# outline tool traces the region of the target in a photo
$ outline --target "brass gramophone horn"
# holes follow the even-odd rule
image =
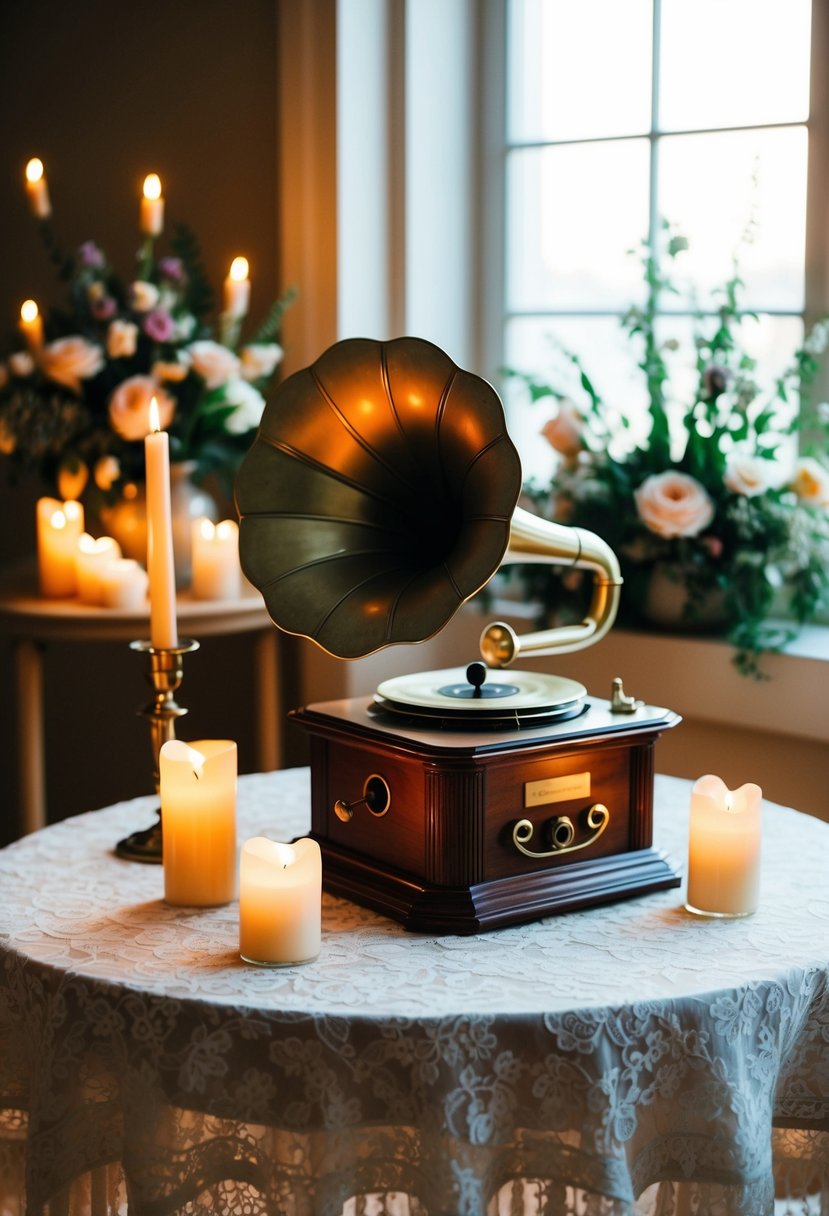
[[[507,624],[495,623],[484,630],[480,649],[489,666],[507,666],[520,651],[541,654],[579,649],[601,638],[615,619],[621,582],[616,555],[593,533],[544,521],[515,506],[521,487],[520,459],[507,433],[501,400],[487,381],[457,367],[447,355],[428,341],[406,337],[384,342],[365,339],[344,339],[280,385],[264,411],[257,437],[239,469],[235,490],[240,526],[240,558],[245,575],[259,589],[275,625],[287,632],[307,637],[338,658],[360,658],[390,644],[422,642],[438,632],[463,603],[483,587],[504,561],[541,561],[593,570],[595,590],[587,618],[580,624],[517,637]]]

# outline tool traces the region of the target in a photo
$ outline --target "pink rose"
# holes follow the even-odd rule
[[[175,402],[155,380],[147,376],[133,376],[123,381],[114,391],[110,399],[108,410],[110,425],[115,432],[127,441],[143,439],[149,431],[149,409],[152,396],[156,398],[161,429],[166,429],[172,421],[175,410]]]
[[[710,524],[714,517],[714,504],[703,486],[695,479],[681,472],[668,471],[647,478],[635,492],[634,496],[639,516],[649,529],[664,538],[696,536]]]
[[[240,360],[231,350],[213,340],[205,339],[194,342],[187,348],[192,361],[193,370],[203,378],[208,389],[214,389],[239,376],[240,370]]]
[[[574,457],[581,451],[584,426],[584,419],[582,414],[574,403],[565,398],[559,404],[557,414],[549,420],[542,429],[541,433],[555,450],[566,457]]]
[[[81,391],[81,381],[95,376],[104,366],[104,359],[102,349],[79,336],[71,336],[48,343],[40,353],[39,360],[43,373],[47,378],[68,388],[79,395]]]

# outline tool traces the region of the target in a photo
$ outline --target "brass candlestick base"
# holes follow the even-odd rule
[[[153,690],[153,699],[138,713],[150,723],[150,737],[153,762],[153,780],[156,793],[160,790],[159,754],[163,743],[175,737],[175,721],[189,711],[176,703],[174,696],[183,680],[183,655],[199,649],[199,642],[185,638],[177,647],[155,647],[147,640],[138,640],[130,643],[130,649],[150,655],[149,681]],[[152,864],[160,864],[162,860],[162,834],[161,811],[159,806],[156,822],[147,829],[133,833],[118,843],[115,850],[117,855],[124,859]]]

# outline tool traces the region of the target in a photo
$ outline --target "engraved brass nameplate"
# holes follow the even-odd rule
[[[552,777],[525,783],[524,790],[524,807],[538,806],[590,796],[591,782],[591,772],[582,772],[559,777]]]

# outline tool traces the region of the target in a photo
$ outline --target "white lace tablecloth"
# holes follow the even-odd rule
[[[759,1216],[772,1212],[774,1191],[829,1196],[829,825],[779,806],[765,804],[761,908],[742,921],[708,921],[687,915],[678,889],[469,938],[421,936],[345,901],[324,897],[322,953],[313,964],[276,970],[247,967],[238,958],[238,906],[190,911],[162,903],[162,869],[123,862],[111,853],[115,840],[150,822],[151,797],[79,816],[25,838],[0,855],[0,1213],[126,1211],[138,1216],[207,1212],[304,1216],[409,1212],[421,1216],[630,1216],[634,1213]],[[240,778],[238,834],[288,839],[306,832],[310,819],[307,769]],[[659,776],[656,788],[656,843],[685,864],[690,783]]]

